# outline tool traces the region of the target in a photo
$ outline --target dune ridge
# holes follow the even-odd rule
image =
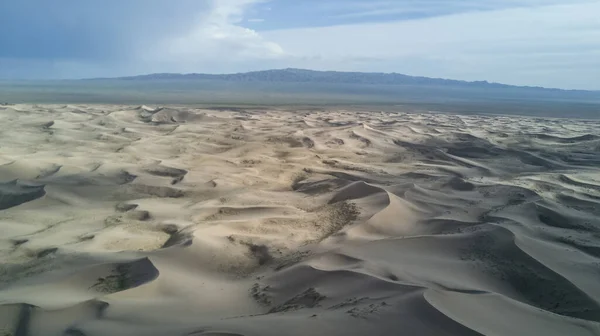
[[[600,218],[600,122],[594,121],[497,116],[399,113],[354,110],[205,108],[180,106],[70,105],[17,105],[0,107],[0,306],[0,335],[393,335],[600,335]]]

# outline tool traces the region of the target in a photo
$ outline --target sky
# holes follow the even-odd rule
[[[152,73],[230,73],[289,67],[322,70],[384,72],[465,80],[484,80],[509,84],[578,89],[600,90],[600,0],[120,0],[0,0],[0,79],[59,79],[124,76]]]

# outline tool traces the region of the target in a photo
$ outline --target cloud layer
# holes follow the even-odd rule
[[[356,0],[307,0],[303,6],[287,0],[143,0],[115,1],[22,0],[0,2],[0,12],[4,14],[0,34],[0,78],[72,78],[127,75],[156,72],[232,72],[284,67],[301,67],[317,69],[398,72],[416,75],[474,80],[483,79],[514,84],[570,88],[600,89],[600,22],[595,14],[600,12],[600,1],[584,0],[419,0],[378,1]]]
[[[297,63],[309,65],[317,60],[327,68],[339,60],[345,60],[336,67],[342,70],[396,71],[410,74],[475,80],[484,79],[515,84],[600,89],[600,24],[595,13],[600,13],[600,2],[590,3],[528,7],[462,13],[415,20],[275,31],[266,33],[266,37],[279,43],[286,52],[305,59]]]

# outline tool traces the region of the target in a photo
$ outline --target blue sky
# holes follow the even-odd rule
[[[118,76],[159,72],[194,72],[223,73],[291,67],[325,70],[397,72],[413,75],[470,80],[486,80],[511,84],[600,90],[600,0],[246,0],[7,0],[0,2],[0,78],[74,78]]]

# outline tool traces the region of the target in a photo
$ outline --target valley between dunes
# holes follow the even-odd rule
[[[259,109],[91,105],[0,105],[0,336],[89,335],[135,336],[208,335],[600,335],[600,121],[520,117],[403,113],[333,109]]]

